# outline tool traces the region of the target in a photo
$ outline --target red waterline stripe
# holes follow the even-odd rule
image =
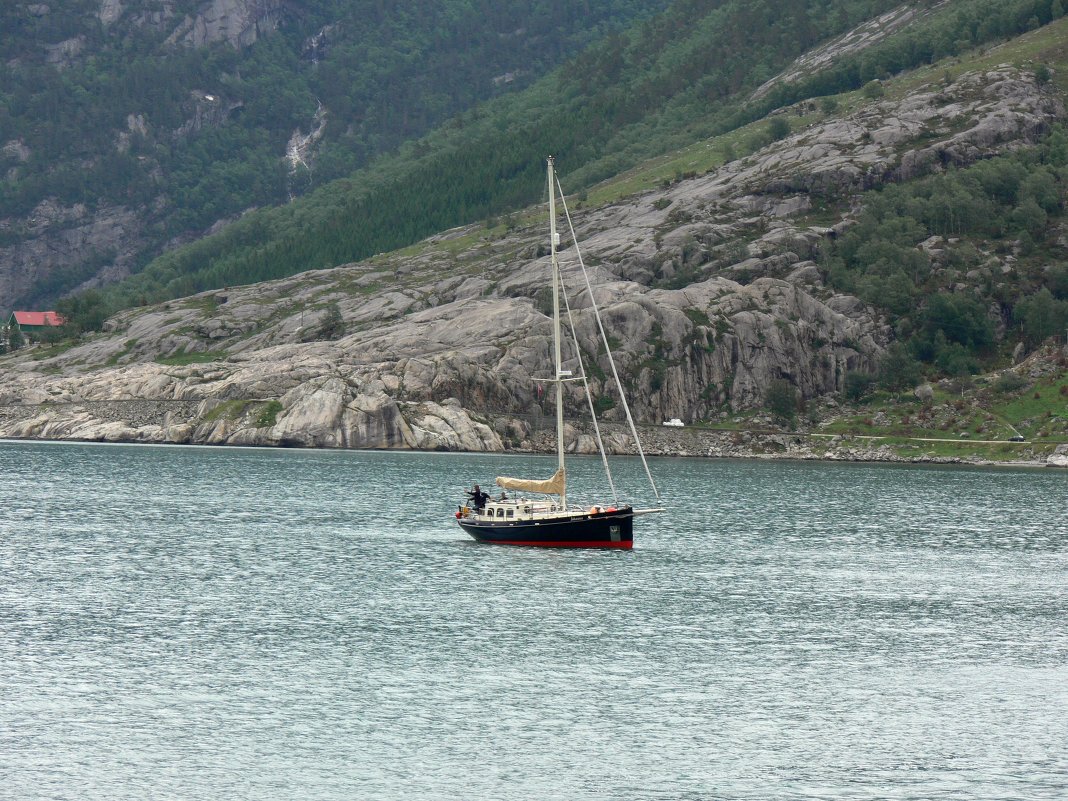
[[[557,548],[601,548],[632,549],[632,541],[621,541],[617,542],[605,541],[567,541],[563,542],[553,541],[500,540],[481,539],[477,541],[487,544]]]

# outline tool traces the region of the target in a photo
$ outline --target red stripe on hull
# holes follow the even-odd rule
[[[606,549],[632,549],[633,541],[621,541],[617,542],[605,541],[548,541],[512,540],[476,540],[483,544],[521,546],[551,548],[584,548],[589,549],[593,548]]]

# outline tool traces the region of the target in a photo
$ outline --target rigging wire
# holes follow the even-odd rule
[[[619,504],[618,494],[615,487],[603,442],[599,425],[590,390],[581,350],[573,317],[567,293],[561,276],[560,285],[572,338],[575,346],[579,369],[579,374],[584,388],[599,451],[610,489],[615,505]]]
[[[556,185],[577,257],[590,299],[596,321],[612,372],[629,427],[648,480],[659,503],[661,499],[647,462],[615,363],[597,304],[595,300],[591,282],[578,245],[578,241],[560,182],[556,176]]]

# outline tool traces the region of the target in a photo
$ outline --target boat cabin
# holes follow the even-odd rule
[[[553,501],[547,500],[532,500],[526,498],[494,500],[488,501],[480,514],[473,507],[463,506],[457,514],[457,518],[468,518],[487,522],[491,520],[502,523],[537,520],[551,517],[568,512],[579,514],[595,514],[615,511],[614,508],[596,505],[589,508],[573,506],[566,510]]]

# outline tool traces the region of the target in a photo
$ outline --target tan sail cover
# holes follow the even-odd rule
[[[499,487],[510,490],[548,494],[563,494],[565,486],[565,469],[561,467],[549,480],[532,480],[504,477],[497,477],[496,483]]]

